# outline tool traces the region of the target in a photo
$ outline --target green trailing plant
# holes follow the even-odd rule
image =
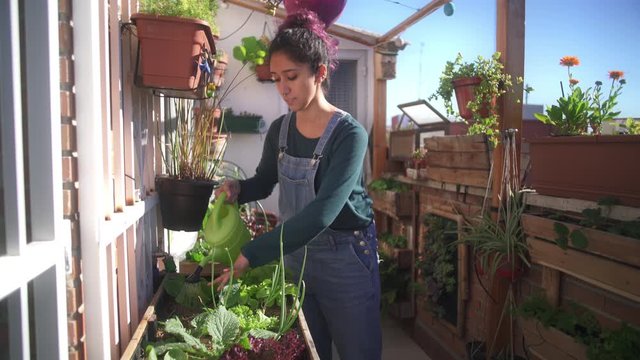
[[[215,20],[219,6],[218,0],[140,0],[140,11],[144,13],[167,16],[172,16],[188,18],[193,18],[205,21],[209,24],[214,34],[217,34],[218,32]]]
[[[464,62],[462,54],[458,53],[454,61],[447,61],[445,68],[440,77],[439,85],[434,94],[429,96],[429,100],[442,99],[448,115],[459,116],[458,112],[454,111],[452,104],[452,100],[454,93],[454,80],[464,78],[480,77],[482,82],[475,88],[475,98],[466,105],[473,115],[473,121],[468,130],[468,134],[486,134],[495,145],[498,141],[499,135],[496,99],[512,89],[513,83],[511,75],[505,72],[504,65],[500,62],[501,52],[496,52],[489,58],[479,56],[472,62]],[[522,79],[518,78],[516,83],[522,83]]]
[[[581,226],[608,232],[636,239],[640,239],[640,220],[618,221],[614,221],[609,218],[613,206],[619,204],[619,199],[611,197],[599,199],[597,208],[587,208],[582,210],[582,219],[577,223]],[[556,234],[556,244],[566,250],[570,241],[573,247],[580,249],[586,249],[588,246],[588,239],[584,233],[579,229],[570,230],[567,226],[559,222],[554,222],[554,231]],[[552,214],[550,218],[560,219],[568,221],[576,221],[572,219],[566,219],[560,214]]]
[[[457,282],[455,264],[454,260],[456,251],[456,245],[458,238],[458,226],[457,222],[435,215],[426,215],[423,222],[426,227],[424,253],[417,265],[422,271],[422,276],[424,280],[424,290],[429,308],[436,316],[441,317],[445,316],[444,307],[439,303],[442,297],[455,291]]]
[[[488,212],[478,218],[468,221],[465,227],[467,232],[463,237],[462,242],[471,245],[477,260],[482,268],[492,277],[501,266],[508,265],[513,273],[518,271],[519,262],[523,266],[530,267],[528,256],[528,250],[521,222],[521,217],[524,211],[525,205],[522,192],[516,192],[509,195],[505,205],[501,206],[498,212],[498,221],[494,220]]]
[[[397,264],[393,259],[383,253],[379,253],[380,259],[379,266],[381,289],[381,308],[383,312],[388,311],[389,307],[399,299],[407,297],[410,284],[410,273],[406,271],[399,271]]]
[[[640,330],[630,326],[623,322],[620,328],[613,330],[604,330],[592,312],[580,305],[570,301],[566,307],[555,307],[549,303],[543,293],[537,293],[526,299],[519,307],[517,311],[519,315],[526,319],[534,319],[538,321],[545,327],[552,327],[572,337],[578,342],[587,346],[587,357],[591,360],[612,359],[629,360],[636,359],[640,351]]]

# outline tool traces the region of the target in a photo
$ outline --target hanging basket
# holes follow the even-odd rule
[[[213,59],[216,51],[213,36],[209,25],[206,21],[185,18],[136,13],[130,17],[136,28],[139,42],[138,57],[136,68],[136,85],[151,88],[163,93],[178,97],[193,98],[202,98],[208,81],[204,77],[210,75],[213,70]],[[203,64],[204,72],[199,64]]]
[[[207,210],[212,191],[218,182],[212,181],[182,180],[165,176],[157,176],[155,180],[156,188],[160,198],[160,207],[163,225],[166,229],[178,231],[197,231],[201,229],[204,216]]]
[[[459,113],[461,117],[469,122],[469,121],[473,120],[473,113],[467,106],[468,103],[474,101],[476,97],[475,91],[482,81],[482,77],[466,77],[452,80],[455,92]],[[491,102],[481,107],[479,114],[481,118],[485,118],[491,116],[491,108],[495,106],[496,100],[494,97]]]

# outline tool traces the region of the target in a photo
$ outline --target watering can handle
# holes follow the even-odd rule
[[[232,206],[236,209],[238,209],[238,203],[236,202],[232,204],[226,204],[225,201],[227,197],[226,191],[225,193],[224,191],[220,193],[216,197],[211,215],[215,218],[219,218],[217,216],[221,209],[225,207],[226,206]]]

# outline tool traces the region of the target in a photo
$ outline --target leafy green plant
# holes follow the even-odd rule
[[[444,307],[438,302],[442,297],[453,292],[455,290],[457,282],[454,260],[456,249],[455,245],[458,239],[457,230],[458,232],[457,222],[435,215],[426,215],[423,221],[426,227],[424,253],[417,265],[422,271],[422,275],[425,281],[424,288],[430,310],[439,317],[445,316]]]
[[[587,353],[589,359],[607,359],[630,360],[636,360],[640,351],[640,331],[626,324],[622,324],[621,328],[614,330],[608,330],[603,332],[599,342],[592,343],[589,347]]]
[[[487,134],[495,145],[499,135],[496,99],[511,89],[513,84],[512,77],[504,71],[504,65],[500,62],[501,52],[496,52],[489,59],[479,56],[472,62],[464,62],[462,54],[458,53],[454,61],[447,61],[445,68],[441,75],[439,85],[434,94],[429,96],[429,100],[442,99],[448,115],[460,115],[453,109],[452,102],[454,91],[454,80],[465,78],[480,77],[482,82],[474,89],[475,98],[466,105],[473,115],[473,123],[469,128],[468,134]],[[518,78],[516,83],[521,83],[522,79]],[[483,114],[488,112],[488,116]]]
[[[630,135],[640,135],[640,121],[635,120],[631,118],[627,118],[625,122],[622,126],[626,133]]]
[[[609,71],[609,76],[611,83],[607,96],[605,97],[601,81],[596,81],[594,87],[583,90],[578,86],[580,81],[574,77],[571,71],[572,67],[580,65],[580,59],[575,56],[565,56],[560,59],[560,65],[567,67],[569,92],[566,96],[561,81],[561,97],[557,100],[558,104],[547,107],[546,114],[533,114],[536,118],[544,123],[554,126],[554,135],[578,135],[589,134],[589,126],[594,134],[600,134],[603,123],[612,121],[621,112],[613,110],[617,104],[617,98],[621,95],[622,89],[626,82],[623,71]]]
[[[193,18],[205,21],[210,25],[214,34],[218,33],[215,20],[219,6],[218,0],[140,0],[140,12],[158,15],[182,17],[189,18]]]
[[[395,263],[392,258],[382,253],[379,253],[380,259],[379,267],[381,287],[381,308],[383,312],[388,310],[389,306],[396,302],[397,299],[406,297],[407,295],[410,282],[410,273],[406,271],[399,271],[396,261]]]

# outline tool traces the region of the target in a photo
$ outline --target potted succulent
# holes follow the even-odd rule
[[[496,102],[499,97],[511,89],[512,85],[512,76],[504,72],[504,66],[500,61],[501,52],[496,52],[489,59],[479,56],[472,62],[463,62],[463,56],[459,53],[454,61],[448,61],[440,78],[439,86],[434,94],[430,95],[429,100],[435,100],[442,98],[448,115],[458,115],[467,121],[470,125],[468,132],[472,134],[486,133],[496,144],[498,137],[498,119]],[[452,104],[452,98],[455,93],[459,112],[454,111]],[[523,80],[518,79],[518,84]]]
[[[131,19],[136,28],[139,45],[139,56],[136,72],[136,85],[153,88],[177,97],[196,98],[203,98],[214,66],[216,52],[213,35],[217,32],[214,22],[218,7],[218,0],[180,0],[176,1],[160,0],[140,0],[140,12],[132,15]]]
[[[640,155],[640,135],[603,135],[599,133],[604,125],[620,114],[615,108],[619,97],[626,82],[623,71],[609,71],[609,77],[611,82],[608,91],[603,90],[603,83],[597,80],[594,87],[584,90],[578,85],[579,81],[573,77],[571,69],[581,63],[576,56],[564,56],[559,63],[568,69],[568,93],[563,92],[556,105],[548,107],[545,114],[535,114],[539,120],[554,127],[554,136],[530,140],[530,159],[531,165],[530,176],[532,187],[540,194],[596,201],[606,197],[614,197],[619,199],[623,205],[640,206],[640,193],[637,189],[637,185],[640,181],[640,169],[635,163]]]
[[[259,39],[254,36],[250,36],[242,39],[241,44],[234,47],[233,50],[233,55],[235,59],[241,61],[245,65],[249,64],[251,70],[255,72],[257,77],[258,81],[265,82],[273,81],[268,60],[269,60],[268,53],[269,41],[267,37],[263,36]]]
[[[160,198],[160,205],[164,228],[172,230],[197,231],[201,228],[203,219],[208,207],[210,197],[213,189],[217,184],[217,170],[223,158],[226,146],[226,138],[218,136],[220,131],[212,131],[214,124],[214,108],[203,103],[200,108],[195,108],[193,100],[179,99],[173,99],[175,118],[166,120],[168,130],[165,136],[166,142],[161,148],[166,174],[157,176],[155,182]],[[219,145],[220,140],[225,143]]]

